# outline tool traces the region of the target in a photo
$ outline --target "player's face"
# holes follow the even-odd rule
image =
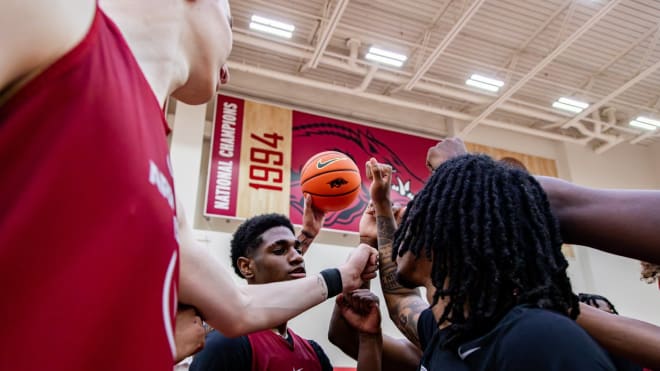
[[[188,81],[173,93],[176,98],[190,104],[199,104],[207,102],[214,94],[223,80],[229,79],[227,69],[222,70],[232,49],[231,15],[228,0],[198,0],[188,1],[187,15],[189,38],[185,41],[188,45],[183,46],[188,52],[190,67]]]
[[[251,264],[253,268],[254,277],[249,283],[265,283],[283,281],[294,279],[302,278],[306,276],[304,261],[300,249],[293,233],[287,227],[281,226],[270,228],[262,234],[262,243],[256,250],[253,255]]]
[[[425,286],[430,280],[432,265],[432,261],[423,256],[417,257],[408,250],[403,256],[397,256],[396,260],[397,266],[397,279],[401,285],[410,288],[415,288],[421,286]]]

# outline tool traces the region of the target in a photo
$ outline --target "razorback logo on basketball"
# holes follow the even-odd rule
[[[330,187],[331,189],[338,188],[348,183],[345,179],[341,178],[337,178],[327,183]]]
[[[317,169],[321,169],[335,162],[346,159],[346,157],[339,157],[335,158],[329,159],[325,161],[319,160],[317,162]]]

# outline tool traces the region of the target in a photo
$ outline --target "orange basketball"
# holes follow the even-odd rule
[[[317,154],[311,157],[302,168],[300,182],[303,193],[311,194],[314,207],[320,210],[329,211],[336,211],[341,210],[349,206],[356,198],[360,192],[361,178],[357,166],[353,160],[343,153],[335,151],[325,151]]]

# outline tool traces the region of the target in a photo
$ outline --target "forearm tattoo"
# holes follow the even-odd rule
[[[394,218],[387,216],[377,216],[377,235],[379,255],[379,268],[383,293],[388,293],[397,294],[403,289],[405,293],[411,290],[400,285],[396,278],[397,267],[392,255],[392,246],[394,233],[396,228]]]
[[[400,285],[396,277],[397,267],[392,255],[392,247],[394,234],[396,227],[395,222],[393,217],[377,216],[377,223],[379,255],[379,265],[381,285],[390,312],[390,316],[399,330],[412,342],[419,345],[419,341],[417,331],[417,325],[419,314],[429,306],[421,296],[419,291],[415,289],[410,289]]]

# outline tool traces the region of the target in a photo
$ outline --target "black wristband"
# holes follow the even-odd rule
[[[343,286],[340,271],[336,268],[326,269],[321,271],[320,273],[324,280],[326,284],[328,291],[328,298],[334,297],[342,292]]]

